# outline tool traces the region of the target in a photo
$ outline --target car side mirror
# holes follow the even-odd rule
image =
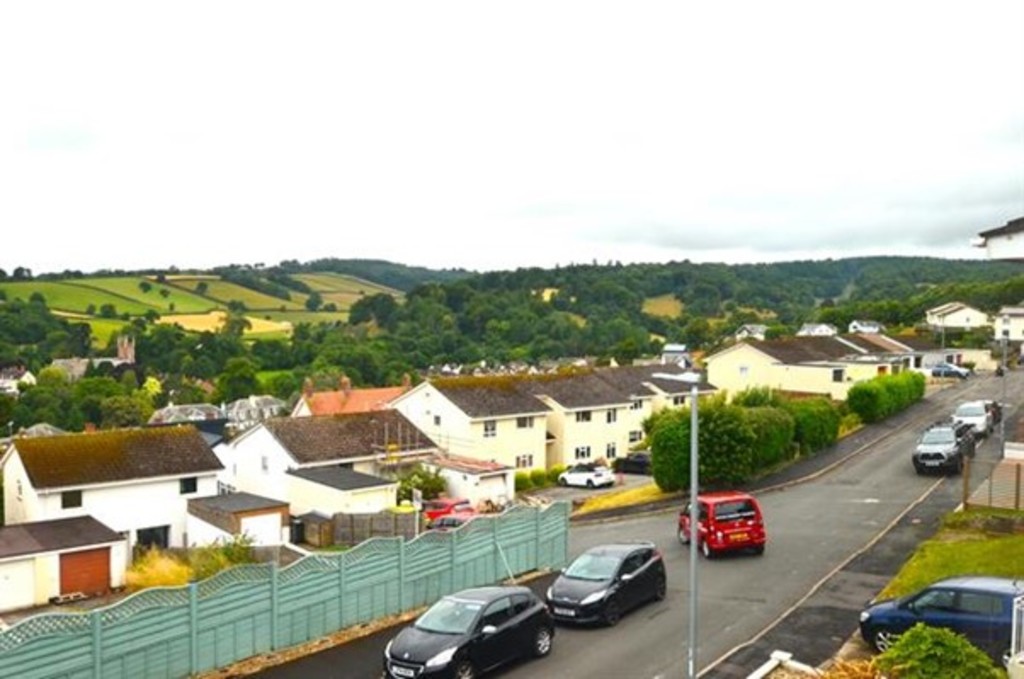
[[[497,632],[497,627],[493,625],[485,625],[481,631],[483,635],[487,636],[492,635]]]
[[[623,582],[627,582],[631,581],[634,577],[634,573],[625,573],[619,578]]]

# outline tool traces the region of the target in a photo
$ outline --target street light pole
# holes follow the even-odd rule
[[[999,408],[1001,413],[1006,404],[1007,354],[1007,347],[1009,330],[1005,329],[1002,332],[1002,340],[1001,381],[1002,393]],[[1005,457],[1005,418],[1000,416],[1000,456]]]
[[[667,373],[654,373],[652,377],[685,382],[691,385],[690,399],[691,421],[690,444],[690,499],[689,612],[687,663],[686,679],[697,679],[698,582],[697,575],[697,560],[699,533],[699,511],[698,494],[699,490],[698,403],[700,374],[691,372],[673,374]]]

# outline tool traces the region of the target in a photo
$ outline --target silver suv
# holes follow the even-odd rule
[[[973,457],[975,452],[975,437],[972,425],[964,422],[944,421],[931,426],[923,433],[912,456],[912,460],[915,471],[920,474],[933,470],[960,473],[963,467],[963,458]]]

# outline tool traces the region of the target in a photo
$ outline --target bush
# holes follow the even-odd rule
[[[922,398],[925,390],[925,379],[923,375],[909,370],[896,375],[882,375],[855,385],[848,392],[847,403],[851,411],[857,414],[864,423],[876,422],[903,410]]]
[[[536,488],[542,488],[549,485],[549,481],[547,471],[542,469],[535,469],[530,472],[531,485]]]
[[[187,584],[192,576],[191,568],[178,558],[157,548],[149,548],[130,566],[126,573],[126,586],[129,591],[135,591],[146,588],[162,586],[179,586]]]
[[[551,467],[547,472],[548,481],[550,485],[555,485],[558,481],[558,477],[568,468],[564,465],[556,465]]]
[[[528,472],[516,472],[515,477],[515,490],[518,492],[529,490],[533,487],[531,476]]]
[[[789,412],[780,408],[772,407],[755,407],[746,409],[746,418],[755,435],[755,441],[753,453],[753,463],[755,472],[772,467],[792,457],[794,450],[795,420]]]
[[[441,475],[439,470],[429,471],[421,465],[417,465],[410,470],[399,475],[398,501],[412,500],[412,490],[417,488],[421,491],[423,499],[427,500],[439,497],[447,488],[447,483]]]
[[[894,679],[932,679],[939,676],[945,679],[995,679],[1006,676],[1003,670],[996,668],[989,657],[965,638],[945,628],[931,627],[919,623],[900,636],[896,643],[876,659],[879,669]]]
[[[836,407],[829,400],[822,398],[813,398],[809,399],[791,400],[784,402],[783,407],[793,417],[795,425],[794,439],[801,453],[805,455],[814,453],[835,443],[838,437],[840,416]]]

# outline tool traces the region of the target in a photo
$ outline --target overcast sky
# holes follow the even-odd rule
[[[848,2],[542,1],[181,2],[31,2],[0,2],[0,268],[28,267],[37,273],[67,269],[195,267],[327,257],[384,259],[411,265],[489,270],[586,262],[765,261],[891,253],[980,259],[973,236],[1024,214],[1024,0],[1005,2]]]

